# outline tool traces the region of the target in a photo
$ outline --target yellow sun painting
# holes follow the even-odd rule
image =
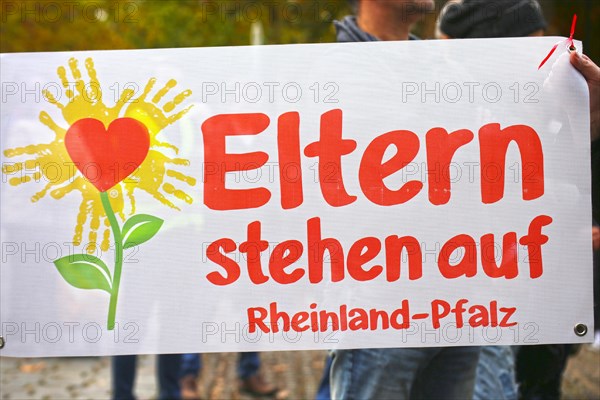
[[[165,178],[191,187],[196,185],[196,179],[171,168],[189,166],[189,160],[167,155],[180,152],[172,143],[160,141],[158,136],[165,128],[182,118],[192,106],[176,111],[182,102],[192,94],[186,89],[169,100],[164,100],[177,83],[173,78],[152,94],[157,78],[150,78],[140,95],[136,97],[133,89],[126,89],[111,107],[103,99],[101,87],[92,58],[84,60],[89,81],[86,85],[76,58],[68,60],[69,78],[66,66],[59,67],[57,72],[68,99],[66,104],[60,102],[48,91],[43,92],[45,99],[59,109],[65,124],[54,121],[47,111],[42,111],[38,119],[54,133],[54,139],[49,143],[34,144],[5,150],[4,156],[16,162],[3,165],[2,172],[8,175],[17,174],[21,171],[35,171],[34,173],[10,178],[9,183],[14,186],[41,181],[46,182],[45,186],[30,198],[32,202],[37,202],[48,194],[55,199],[61,199],[74,191],[82,195],[73,240],[75,247],[83,244],[87,254],[71,254],[54,260],[55,267],[68,284],[79,289],[99,289],[110,294],[107,318],[107,330],[114,330],[122,269],[124,250],[149,241],[161,228],[163,220],[152,215],[136,213],[135,190],[142,190],[164,205],[176,209],[175,198],[190,204],[193,198]],[[103,252],[108,250],[112,240],[114,244],[114,266],[110,269],[102,259],[93,255],[99,247]],[[89,230],[87,242],[83,243],[84,229]],[[74,79],[74,91],[70,87],[70,78]]]
[[[39,121],[54,132],[54,139],[49,143],[36,144],[4,150],[4,156],[16,162],[3,165],[2,173],[13,176],[8,182],[14,186],[41,181],[46,183],[44,187],[30,198],[32,202],[37,202],[48,194],[55,199],[60,199],[73,192],[77,192],[82,196],[73,237],[73,245],[78,246],[84,244],[87,253],[95,253],[98,247],[103,251],[108,251],[111,239],[110,223],[99,195],[99,190],[75,168],[65,146],[65,135],[69,127],[82,118],[95,118],[107,126],[119,118],[132,118],[144,124],[149,134],[150,144],[147,156],[141,165],[128,177],[110,189],[110,203],[116,214],[123,221],[136,211],[135,193],[137,189],[147,193],[164,205],[177,210],[175,199],[191,204],[193,199],[185,190],[177,187],[181,185],[191,187],[196,185],[196,179],[173,168],[189,166],[189,160],[177,158],[178,148],[169,142],[160,140],[159,135],[165,128],[181,118],[190,110],[191,106],[181,109],[181,105],[191,94],[191,90],[185,90],[166,100],[177,83],[174,79],[169,80],[164,86],[155,91],[156,78],[150,78],[139,96],[131,89],[125,89],[111,107],[103,97],[93,60],[87,57],[84,64],[90,82],[85,81],[77,59],[70,58],[67,67],[61,66],[56,71],[67,96],[67,103],[61,103],[48,91],[43,92],[45,99],[59,109],[64,121],[55,122],[45,110],[39,114]],[[24,170],[36,172],[30,174],[13,177]],[[180,184],[176,185],[167,182],[167,177]],[[83,238],[87,229],[87,239]]]

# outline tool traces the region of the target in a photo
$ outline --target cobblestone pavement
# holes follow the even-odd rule
[[[110,399],[110,359],[104,357],[23,359],[0,357],[0,398],[10,400],[23,399]],[[267,379],[286,389],[289,399],[313,399],[322,370],[326,353],[322,351],[302,351],[300,352],[277,352],[261,353],[262,369]],[[240,394],[237,389],[235,370],[237,353],[215,353],[203,355],[204,367],[200,382],[202,399],[232,399],[249,400],[250,397]],[[600,399],[600,353],[585,346],[578,354],[570,360],[563,383],[564,399]],[[138,372],[136,384],[136,392],[140,400],[156,398],[155,368],[155,356],[140,356],[138,363]]]

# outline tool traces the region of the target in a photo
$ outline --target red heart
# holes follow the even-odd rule
[[[107,130],[101,121],[93,118],[85,118],[77,121],[67,130],[65,137],[65,145],[70,157],[82,174],[100,191],[104,192],[116,185],[134,172],[141,164],[148,154],[150,143],[148,131],[144,124],[132,118],[119,118],[112,121]]]

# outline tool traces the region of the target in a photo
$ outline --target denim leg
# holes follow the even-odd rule
[[[514,353],[510,346],[486,346],[481,349],[480,358],[477,367],[475,386],[473,400],[480,400],[495,399],[502,400],[517,400],[518,396],[518,390],[516,382],[515,369],[515,358]]]
[[[116,400],[131,400],[135,399],[133,392],[135,378],[137,357],[134,355],[125,355],[123,356],[116,356],[112,357],[112,398]]]
[[[159,400],[177,400],[181,399],[181,396],[179,382],[181,371],[181,354],[163,354],[158,356],[157,369],[159,385]]]
[[[336,350],[332,351],[333,359],[331,367],[331,398],[338,400],[366,400],[370,399],[385,400],[396,400],[409,399],[413,382],[421,365],[426,361],[427,355],[422,349],[404,348],[406,349],[370,349]]]
[[[326,362],[324,367],[322,376],[316,396],[316,400],[331,400],[330,383],[330,376],[332,360],[333,360],[331,356],[327,356]]]
[[[472,399],[473,393],[477,366],[481,347],[469,346],[467,347],[455,347],[429,348],[433,357],[428,360],[425,368],[420,373],[410,398],[419,399]]]
[[[242,352],[239,356],[237,371],[239,379],[246,379],[258,373],[260,367],[260,363],[259,354],[256,352]]]
[[[470,399],[472,394],[479,351],[479,347],[448,347],[446,348],[417,348],[334,350],[331,377],[331,397],[337,400],[360,400],[375,399],[380,400],[424,399],[438,398],[451,399]]]
[[[198,377],[202,368],[202,363],[201,354],[195,353],[188,354],[181,354],[181,377],[191,375],[195,377]]]

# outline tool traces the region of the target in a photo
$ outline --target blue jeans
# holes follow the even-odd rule
[[[500,400],[518,400],[518,390],[516,382],[515,357],[513,350],[510,346],[486,346],[482,348],[476,374],[475,386],[473,400],[480,400],[495,399]]]
[[[475,375],[480,349],[480,347],[415,348],[364,349],[344,350],[334,350],[331,374],[331,397],[336,400],[371,399],[383,400],[420,399],[470,399],[473,394]]]
[[[179,383],[179,374],[181,366],[181,354],[165,354],[157,356],[157,371],[159,391],[158,400],[177,400],[181,398]],[[137,355],[127,355],[125,356],[114,356],[112,359],[112,375],[113,399],[120,400],[130,400],[135,399],[133,392],[136,371]]]
[[[238,361],[237,371],[239,379],[246,379],[256,374],[260,367],[260,361],[258,353],[254,352],[241,352]],[[189,375],[198,376],[202,368],[201,354],[182,354],[181,377]]]
[[[321,379],[315,398],[315,400],[331,400],[330,377],[331,367],[332,361],[332,357],[328,356],[324,367],[323,372]]]

